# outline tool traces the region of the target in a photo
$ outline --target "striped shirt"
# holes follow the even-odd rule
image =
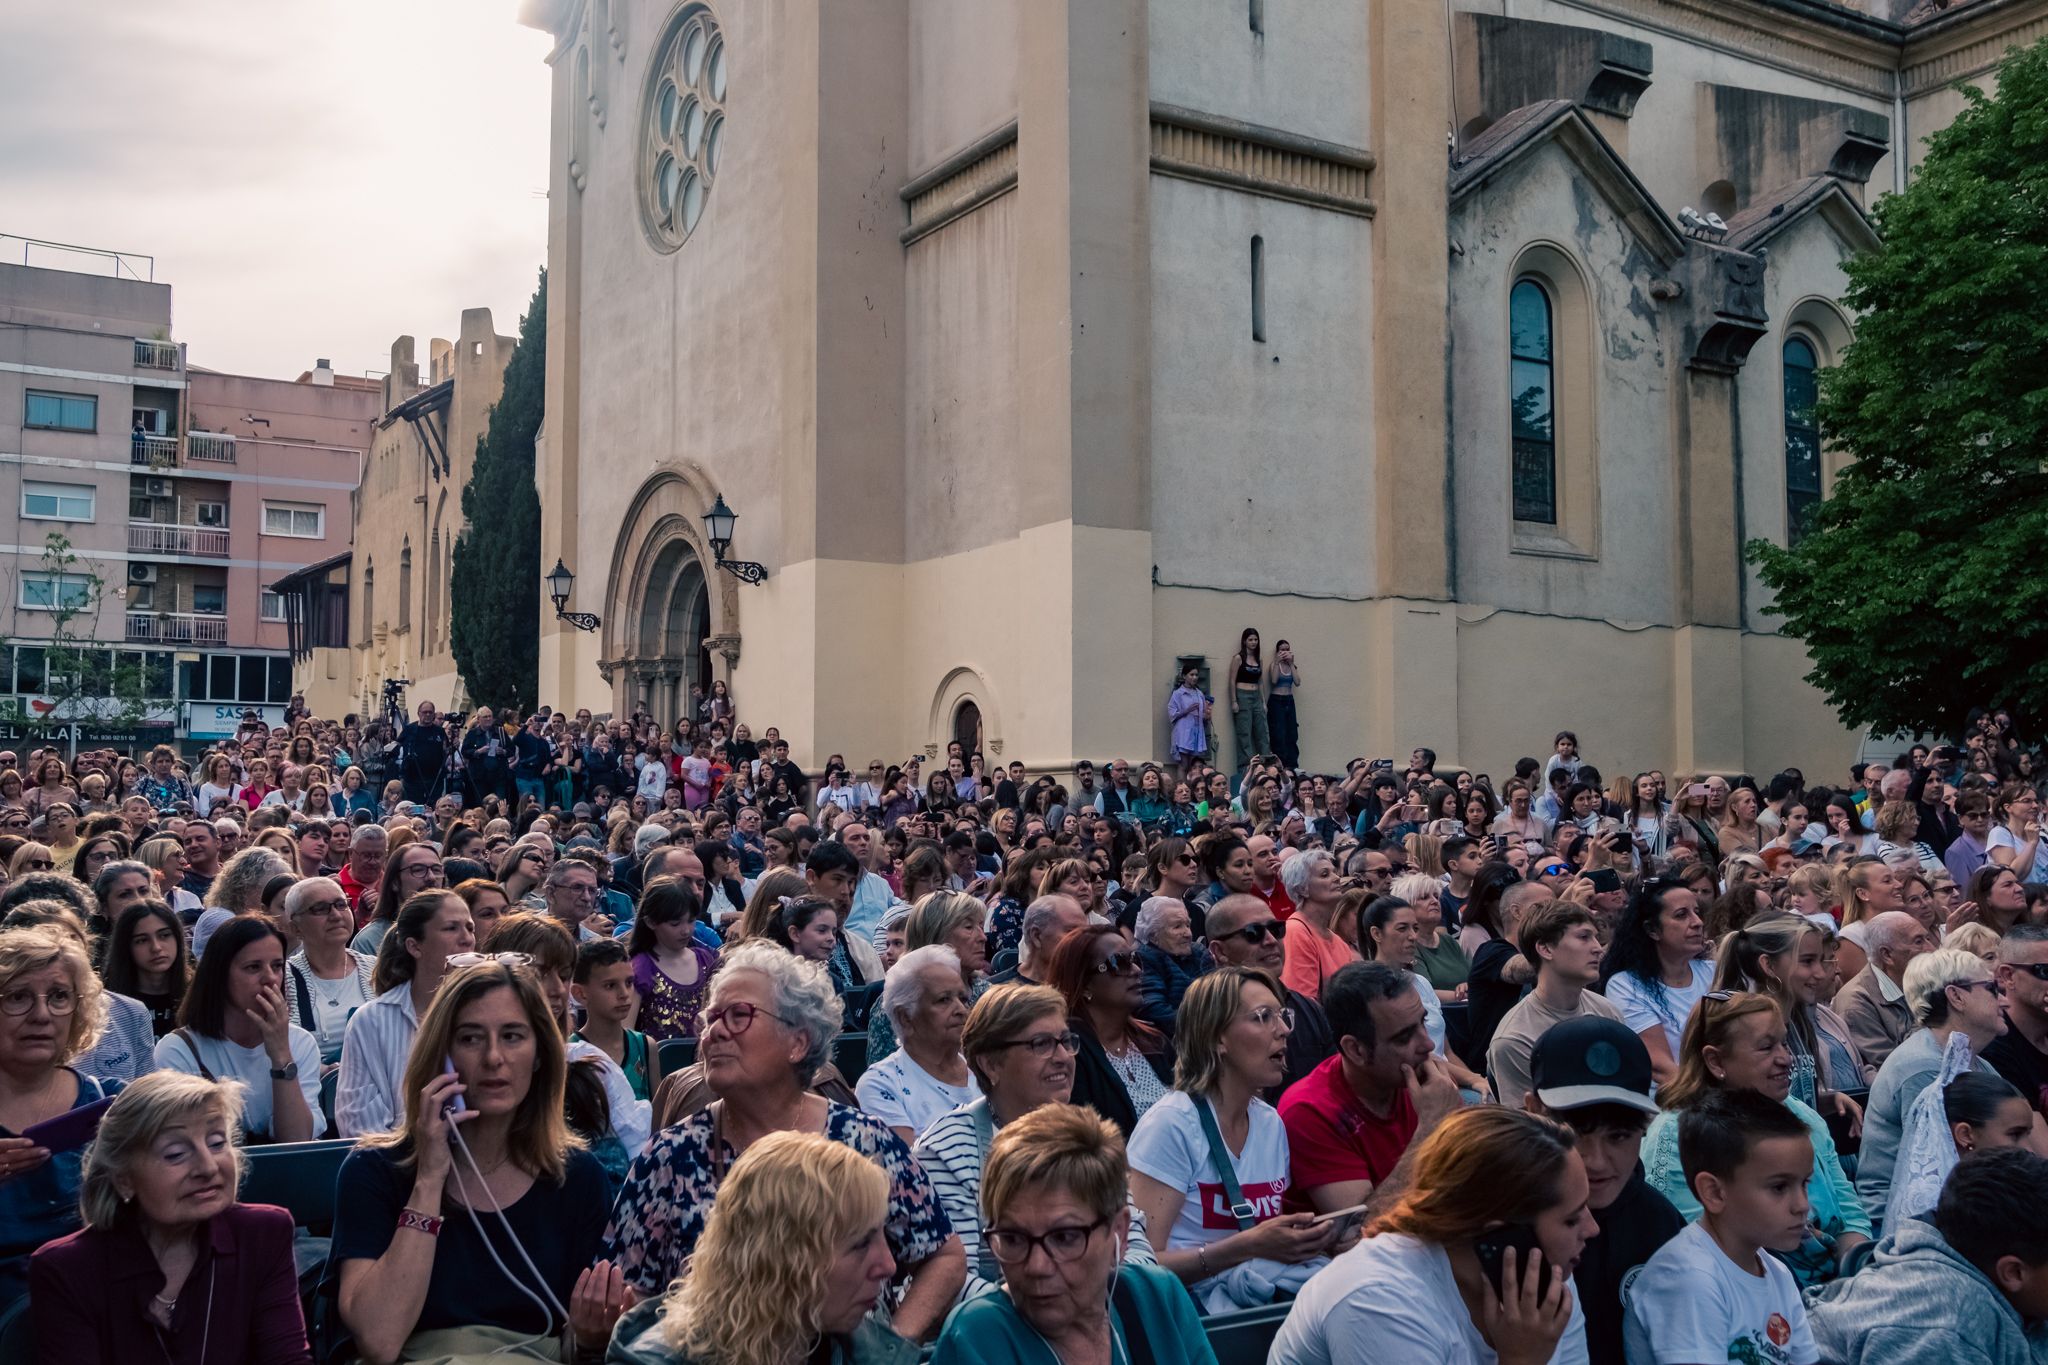
[[[374,998],[350,1018],[344,1038],[335,1104],[335,1116],[339,1136],[350,1138],[394,1128],[402,1112],[400,1089],[410,1050],[419,1022],[412,1000],[410,980]]]
[[[993,1116],[984,1097],[961,1106],[932,1121],[911,1150],[931,1182],[946,1215],[966,1254],[967,1274],[958,1302],[997,1292],[1002,1288],[1001,1267],[981,1239],[982,1215],[979,1203],[979,1188],[988,1149],[993,1139]],[[1126,1264],[1157,1265],[1141,1210],[1131,1203],[1131,1224],[1124,1259]]]
[[[69,1063],[76,1071],[104,1080],[131,1081],[157,1069],[154,1052],[156,1041],[148,1007],[133,998],[109,991],[104,994],[107,1007],[106,1027],[93,1047]]]

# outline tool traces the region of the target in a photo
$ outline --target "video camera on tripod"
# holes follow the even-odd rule
[[[394,731],[402,730],[407,722],[407,709],[405,703],[405,689],[412,684],[412,680],[405,678],[390,678],[385,680],[382,686],[381,708],[383,717],[392,724]]]

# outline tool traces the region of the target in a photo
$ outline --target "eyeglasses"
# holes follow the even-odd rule
[[[1274,919],[1249,923],[1231,932],[1211,935],[1212,939],[1240,938],[1248,945],[1256,946],[1270,940],[1284,940],[1285,928],[1284,922]]]
[[[1035,1058],[1044,1059],[1057,1048],[1069,1055],[1078,1054],[1080,1039],[1076,1032],[1069,1030],[1060,1033],[1040,1034],[1024,1039],[1013,1040],[992,1045],[991,1050],[1000,1051],[1015,1048],[1025,1048]]]
[[[1295,1020],[1295,1012],[1292,1008],[1263,1006],[1250,1011],[1246,1017],[1253,1024],[1269,1028],[1277,1021],[1281,1026],[1283,1031],[1292,1032]]]
[[[59,986],[40,994],[26,987],[13,988],[0,997],[0,1013],[10,1016],[21,1016],[29,1014],[39,999],[52,1016],[65,1016],[72,1013],[77,1003],[76,993],[68,987]]]
[[[1952,982],[1948,984],[1959,989],[1968,990],[1979,988],[1985,988],[1993,997],[2003,997],[2006,993],[2003,987],[1994,980],[1988,979],[1977,979],[1975,980]]]
[[[1116,952],[1111,954],[1091,969],[1094,974],[1111,975],[1135,975],[1142,972],[1142,964],[1135,953]]]
[[[1553,863],[1545,866],[1537,871],[1535,875],[1540,878],[1549,876],[1562,875],[1569,873],[1571,869],[1568,864],[1560,863]]]
[[[752,1026],[757,1016],[765,1015],[785,1023],[789,1022],[785,1017],[751,1004],[742,1002],[715,1008],[704,1012],[701,1018],[706,1026],[715,1025],[722,1026],[730,1037],[737,1038],[745,1034]]]
[[[509,967],[530,967],[533,963],[533,955],[520,952],[483,953],[476,952],[467,952],[449,955],[444,961],[448,969],[458,969],[493,964]]]
[[[314,903],[302,907],[299,913],[309,917],[323,917],[348,913],[351,908],[346,898]]]
[[[989,1227],[982,1229],[983,1240],[1000,1263],[1017,1266],[1027,1261],[1035,1247],[1043,1246],[1049,1258],[1056,1262],[1070,1262],[1080,1258],[1093,1235],[1108,1223],[1106,1217],[1085,1226],[1065,1226],[1052,1229],[1041,1235],[1032,1235],[1019,1230]]]

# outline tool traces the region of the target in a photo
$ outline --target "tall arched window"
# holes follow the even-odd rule
[[[1557,502],[1553,312],[1549,295],[1537,281],[1525,278],[1514,285],[1510,298],[1513,516],[1516,521],[1555,525],[1558,521]]]
[[[400,560],[399,577],[398,629],[407,629],[411,622],[412,554],[408,542],[402,549]]]
[[[1805,531],[1813,510],[1822,499],[1821,435],[1814,413],[1817,390],[1818,359],[1813,344],[1797,336],[1788,339],[1783,348],[1783,390],[1787,532],[1788,543],[1795,543]]]
[[[363,575],[361,601],[362,623],[360,639],[366,643],[373,641],[376,621],[375,610],[375,584],[374,563],[366,565]]]

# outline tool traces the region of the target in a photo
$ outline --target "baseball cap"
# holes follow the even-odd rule
[[[1650,1096],[1653,1080],[1650,1057],[1642,1040],[1619,1021],[1596,1015],[1583,1015],[1553,1027],[1537,1040],[1531,1054],[1532,1088],[1547,1110],[1564,1111],[1597,1104],[1619,1104],[1653,1115],[1660,1111]]]

